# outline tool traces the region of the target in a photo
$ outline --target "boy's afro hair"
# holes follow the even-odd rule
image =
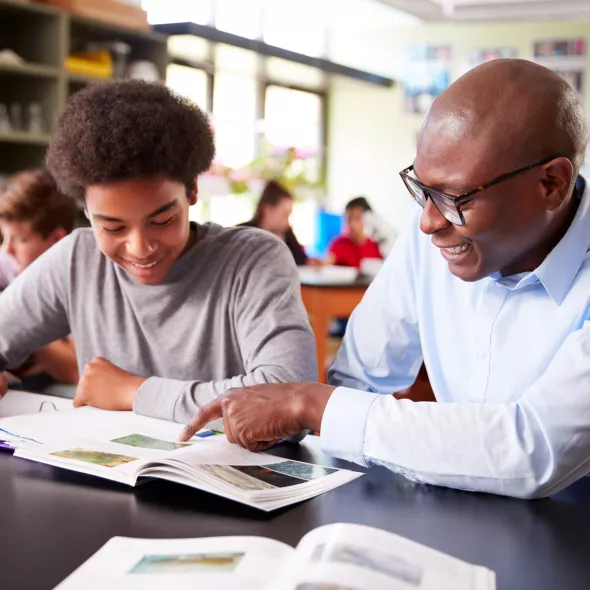
[[[189,191],[194,187],[195,177],[209,169],[215,153],[213,132],[204,112],[188,100],[177,95],[161,84],[132,80],[102,83],[90,86],[74,95],[69,101],[57,124],[47,154],[47,167],[63,193],[83,200],[87,185],[103,184],[136,178],[163,176],[184,183]]]

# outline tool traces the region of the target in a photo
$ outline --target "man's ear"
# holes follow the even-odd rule
[[[547,211],[553,211],[559,208],[568,196],[574,179],[573,176],[574,172],[573,165],[569,159],[564,157],[560,157],[553,160],[544,166],[545,175],[542,181],[544,189],[544,194],[545,206]]]
[[[196,204],[198,200],[198,179],[196,176],[194,182],[194,186],[193,188],[188,195],[189,205],[190,206],[192,206]]]

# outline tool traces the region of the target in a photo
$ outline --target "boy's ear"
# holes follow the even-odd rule
[[[191,190],[188,196],[189,202],[189,206],[192,206],[196,204],[198,200],[198,178],[195,178],[194,188]]]
[[[68,235],[68,232],[63,228],[58,228],[51,232],[51,233],[48,237],[49,240],[54,244],[56,243]]]

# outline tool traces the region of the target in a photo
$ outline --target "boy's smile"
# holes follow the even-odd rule
[[[120,266],[139,283],[152,285],[162,283],[177,259],[194,243],[195,237],[191,234],[188,213],[189,206],[195,204],[197,199],[197,188],[187,197],[187,189],[182,183],[159,177],[127,180],[89,186],[86,190],[86,209],[101,251]]]

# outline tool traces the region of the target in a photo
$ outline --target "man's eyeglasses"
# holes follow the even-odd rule
[[[411,195],[423,209],[426,205],[426,201],[430,198],[437,209],[448,221],[455,225],[464,226],[465,222],[461,207],[477,195],[486,189],[505,181],[517,175],[525,172],[531,169],[545,164],[560,156],[552,156],[534,164],[529,165],[509,173],[502,175],[487,183],[479,186],[473,190],[457,195],[451,195],[431,188],[425,185],[409,174],[413,171],[413,165],[400,172],[400,176]]]

